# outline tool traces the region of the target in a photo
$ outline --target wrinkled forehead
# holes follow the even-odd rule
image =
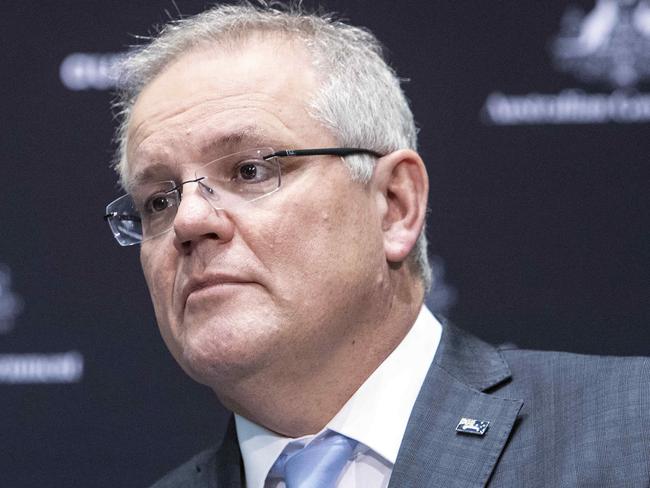
[[[126,162],[122,169],[123,181],[128,184],[140,161],[154,153],[175,152],[181,145],[193,146],[204,145],[220,139],[232,142],[246,137],[263,143],[265,132],[270,137],[274,133],[308,128],[309,123],[317,124],[310,114],[310,104],[320,83],[311,56],[301,41],[263,36],[251,36],[238,46],[225,46],[221,44],[200,46],[174,60],[143,88],[132,107],[127,129]]]

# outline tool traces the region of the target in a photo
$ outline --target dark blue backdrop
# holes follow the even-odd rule
[[[456,323],[491,341],[513,341],[528,347],[608,354],[648,354],[649,264],[647,213],[650,141],[644,95],[649,89],[646,39],[641,31],[631,31],[622,13],[604,32],[600,50],[574,60],[553,41],[561,34],[570,40],[584,25],[584,14],[595,15],[595,1],[489,2],[360,0],[352,2],[330,0],[321,4],[374,31],[386,44],[391,62],[403,78],[420,127],[421,152],[429,168],[431,181],[429,231],[432,253],[443,258],[446,286],[430,299],[437,308],[457,294],[449,314]],[[144,486],[218,437],[225,415],[210,391],[191,382],[172,361],[159,338],[135,249],[117,248],[102,221],[104,205],[116,196],[115,177],[109,167],[113,126],[108,91],[100,90],[111,60],[101,55],[122,52],[153,25],[178,14],[171,0],[141,2],[61,0],[57,2],[23,1],[4,4],[0,21],[2,41],[1,219],[0,266],[0,416],[0,487],[74,486],[85,487]],[[607,63],[608,46],[616,45],[636,61],[632,68]],[[205,1],[176,0],[184,15],[201,11]],[[91,55],[73,58],[61,79],[61,64],[72,52]],[[609,78],[600,71],[623,74]]]

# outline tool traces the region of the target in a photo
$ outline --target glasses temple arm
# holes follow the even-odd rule
[[[319,149],[305,149],[303,150],[299,149],[278,151],[268,156],[264,157],[264,159],[275,157],[306,156],[329,155],[344,157],[355,154],[367,154],[379,158],[383,156],[378,152],[366,149],[354,148],[321,148]]]

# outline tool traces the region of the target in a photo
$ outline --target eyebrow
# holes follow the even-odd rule
[[[195,162],[202,164],[206,164],[212,160],[222,156],[234,153],[247,148],[266,147],[278,148],[282,149],[284,144],[270,138],[257,126],[250,125],[242,128],[235,131],[213,136],[203,136],[195,145],[199,153],[205,155],[215,155],[215,157],[205,161],[200,160]],[[161,161],[157,161],[147,165],[147,167],[131,176],[127,181],[126,190],[129,191],[133,187],[151,181],[160,181],[160,174],[170,173],[172,166]]]

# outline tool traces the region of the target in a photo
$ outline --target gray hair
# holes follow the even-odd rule
[[[312,57],[314,67],[321,76],[322,86],[308,106],[310,114],[332,132],[341,146],[366,148],[384,154],[403,148],[417,149],[417,131],[412,113],[397,76],[384,59],[381,44],[371,32],[333,19],[329,16],[306,13],[299,4],[279,7],[272,5],[254,6],[247,2],[237,5],[217,5],[197,15],[170,22],[161,29],[151,42],[132,51],[121,64],[119,86],[115,104],[119,125],[116,134],[118,148],[114,166],[124,187],[127,172],[126,149],[131,110],[140,91],[172,62],[185,53],[210,43],[235,43],[254,33],[279,35],[302,42]],[[424,227],[409,258],[421,278],[426,290],[430,289],[432,278],[427,252],[427,240]],[[371,178],[375,162],[374,158],[367,156],[348,156],[345,161],[353,179],[366,183]]]

